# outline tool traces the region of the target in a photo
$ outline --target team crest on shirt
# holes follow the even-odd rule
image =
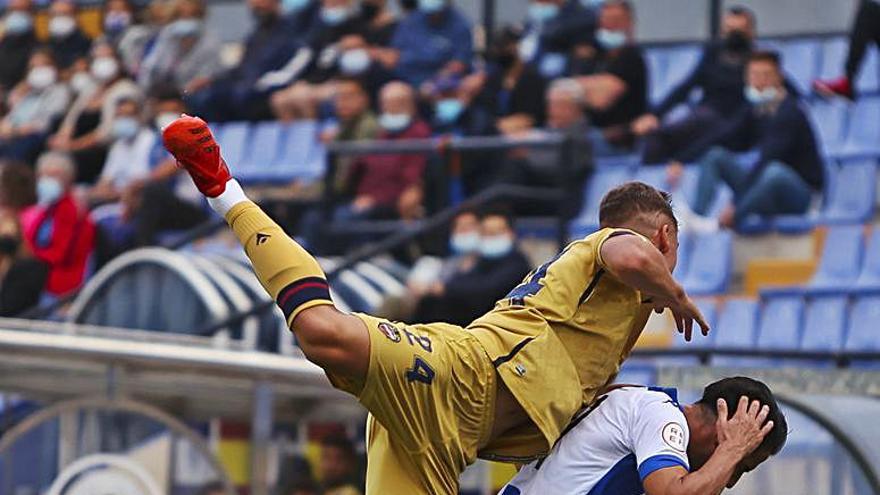
[[[662,432],[662,438],[667,445],[677,451],[682,452],[686,452],[685,432],[683,427],[679,424],[674,422],[670,422],[663,427]]]
[[[401,336],[400,332],[396,327],[391,324],[384,322],[378,324],[379,331],[383,333],[387,338],[393,342],[397,343],[401,341]]]

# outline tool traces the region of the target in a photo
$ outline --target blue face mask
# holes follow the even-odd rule
[[[294,14],[299,12],[306,8],[309,4],[311,0],[282,0],[281,7],[283,14]]]
[[[760,105],[769,103],[775,100],[778,96],[778,90],[774,87],[768,87],[763,90],[759,90],[753,86],[750,85],[745,87],[745,97],[752,105]]]
[[[450,247],[453,252],[458,255],[463,255],[475,253],[480,250],[481,244],[481,238],[478,232],[474,231],[475,232],[470,232],[452,235],[450,239]]]
[[[29,14],[19,11],[13,11],[8,14],[5,19],[4,26],[7,33],[14,35],[23,34],[30,31],[33,25],[33,19]]]
[[[201,22],[196,19],[180,19],[171,23],[168,28],[173,35],[179,37],[188,37],[197,35],[201,29]]]
[[[442,10],[446,5],[446,0],[418,0],[418,6],[419,10],[428,13],[436,13]]]
[[[559,10],[559,5],[543,3],[531,3],[528,8],[528,16],[531,21],[538,23],[543,23],[557,17]]]
[[[129,117],[119,117],[114,120],[112,126],[112,134],[116,139],[129,140],[133,139],[138,133],[140,129],[140,124],[135,118]]]
[[[443,99],[437,102],[435,108],[435,116],[439,122],[447,124],[455,122],[464,110],[464,105],[460,100],[453,98],[446,99]]]
[[[338,26],[347,20],[351,14],[347,7],[331,7],[329,8],[322,8],[320,12],[321,21],[330,26]]]
[[[407,114],[395,114],[383,113],[379,118],[379,123],[382,128],[391,133],[398,133],[403,131],[409,127],[411,120],[411,116]]]
[[[53,204],[59,200],[63,193],[63,187],[60,181],[53,177],[44,176],[38,179],[36,186],[36,190],[38,203],[43,206],[47,206]]]
[[[484,237],[480,245],[480,253],[484,258],[495,259],[503,257],[511,252],[513,248],[513,242],[511,238],[505,235],[499,235],[501,236]]]
[[[624,31],[618,30],[599,29],[596,33],[596,40],[605,50],[611,50],[619,48],[625,45],[627,41],[627,36]]]
[[[340,57],[338,62],[341,72],[346,75],[358,75],[368,70],[372,62],[368,53],[365,49],[354,49],[345,51]]]

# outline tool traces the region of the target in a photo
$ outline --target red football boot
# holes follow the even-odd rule
[[[840,96],[851,100],[855,100],[855,94],[850,80],[846,77],[842,77],[834,80],[817,80],[813,82],[813,89],[823,96]]]
[[[220,153],[220,149],[205,121],[197,117],[183,115],[162,130],[164,146],[175,158],[180,166],[186,169],[198,189],[205,195],[209,197],[217,197],[225,191],[226,183],[232,178],[227,166]]]

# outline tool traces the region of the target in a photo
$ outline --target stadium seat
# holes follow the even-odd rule
[[[221,148],[223,158],[234,167],[241,162],[246,150],[250,133],[250,124],[246,122],[232,122],[224,124],[220,129],[215,131],[217,141]]]
[[[825,156],[835,156],[842,152],[845,140],[847,107],[843,101],[837,100],[827,100],[817,99],[809,104],[810,114],[814,130],[818,133],[819,146]]]
[[[727,301],[719,316],[713,341],[715,348],[722,349],[749,349],[754,347],[756,339],[756,333],[758,309],[758,305],[754,300],[740,299],[733,299]],[[743,357],[716,356],[711,359],[712,366],[736,366],[743,362]]]
[[[275,122],[262,122],[254,125],[248,144],[248,149],[235,169],[237,179],[243,182],[265,182],[276,178],[272,168],[276,162],[284,137],[282,124]]]
[[[645,54],[650,76],[649,86],[650,90],[650,99],[653,104],[659,103],[669,92],[674,87],[685,79],[698,62],[701,55],[701,49],[699,45],[689,44],[671,47],[659,47],[648,49]]]
[[[875,204],[877,175],[876,159],[861,159],[856,161],[847,161],[838,167],[834,166],[830,167],[833,178],[826,198],[824,210],[820,216],[819,222],[826,224],[847,224],[867,222],[873,217]],[[876,118],[880,119],[880,113]]]
[[[880,57],[877,50],[868,50],[859,73],[856,80],[856,89],[861,95],[877,93],[880,88]]]
[[[809,351],[827,351],[832,352],[840,350],[843,345],[846,326],[848,301],[845,296],[815,297],[807,307],[804,319],[804,328],[799,349]]]
[[[273,168],[278,181],[282,179],[289,180],[295,179],[314,180],[321,176],[326,166],[326,159],[323,145],[318,142],[317,138],[318,128],[316,122],[297,122],[288,126],[285,132],[286,139],[282,143],[278,158]]]
[[[846,155],[869,156],[877,156],[880,152],[880,114],[880,96],[861,98],[855,106],[850,114],[846,140],[841,152]]]
[[[675,349],[682,348],[711,348],[715,332],[718,315],[717,302],[711,298],[701,298],[694,301],[712,330],[708,336],[703,336],[695,324],[693,339],[688,343],[681,334],[675,333],[672,335],[671,347]],[[674,365],[678,366],[687,365],[695,365],[699,364],[699,359],[694,356],[677,356],[675,357],[663,357],[656,360],[656,365]]]
[[[796,350],[800,346],[804,307],[804,299],[797,295],[785,295],[765,300],[758,332],[757,345],[758,350]],[[756,364],[781,364],[789,360],[767,359],[749,360]]]
[[[725,291],[729,282],[732,262],[732,236],[730,232],[723,231],[715,233],[695,235],[692,241],[689,264],[686,275],[682,283],[689,294],[700,295],[717,294]]]
[[[842,76],[849,43],[844,37],[834,37],[822,41],[822,47],[820,68],[818,74],[818,78],[825,80],[836,78]]]
[[[844,344],[844,351],[863,352],[880,352],[880,332],[877,327],[876,322],[880,321],[880,295],[874,295],[857,298],[854,303],[850,312],[848,323],[847,337]],[[877,367],[877,362],[865,363],[853,362],[857,366],[868,364],[873,367]]]
[[[669,186],[667,182],[667,178],[666,167],[662,166],[642,166],[637,169],[633,180],[640,181],[652,186],[660,190],[665,191],[669,191]]]
[[[673,274],[675,279],[679,281],[685,280],[689,267],[692,243],[692,238],[690,233],[686,231],[680,231],[678,238],[679,242],[677,263]]]
[[[872,231],[868,241],[863,264],[861,271],[857,280],[855,290],[861,293],[880,293],[880,227],[875,226]]]
[[[599,208],[601,200],[605,193],[614,187],[631,179],[631,170],[627,167],[597,169],[589,181],[585,191],[584,202],[580,213],[576,219],[572,221],[570,228],[573,238],[582,237],[598,230]]]
[[[783,68],[787,78],[801,94],[809,93],[812,81],[816,77],[818,70],[820,47],[818,41],[813,39],[795,39],[784,41],[779,44],[779,50],[782,57]]]
[[[828,230],[822,254],[817,271],[809,284],[808,291],[814,294],[825,293],[843,293],[853,286],[859,275],[864,251],[863,238],[863,227],[858,225],[832,227]]]

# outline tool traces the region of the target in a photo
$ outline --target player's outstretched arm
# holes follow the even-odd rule
[[[600,254],[607,270],[624,283],[640,291],[652,300],[656,308],[667,307],[671,309],[679,332],[684,332],[686,340],[690,341],[694,320],[700,325],[704,335],[708,334],[709,327],[700,311],[690,299],[683,288],[674,280],[664,257],[656,247],[643,239],[634,235],[623,235],[608,238],[602,245]]]
[[[725,400],[719,400],[717,407],[718,419],[716,425],[719,443],[713,454],[706,463],[696,471],[689,473],[682,467],[672,467],[653,472],[644,479],[643,484],[646,495],[716,495],[721,493],[725,487],[732,486],[743,472],[740,465],[760,444],[773,427],[773,421],[766,421],[769,414],[769,407],[742,396],[734,416],[728,420],[728,410]]]
[[[296,335],[300,346],[307,358],[337,376],[362,383],[369,363],[369,339],[366,328],[360,319],[340,312],[333,306],[326,277],[316,260],[255,204],[249,200],[238,183],[232,178],[206,123],[198,118],[183,116],[163,130],[164,144],[191,176],[199,190],[206,196],[211,207],[225,218],[244,248],[262,285],[283,311],[290,327]]]

